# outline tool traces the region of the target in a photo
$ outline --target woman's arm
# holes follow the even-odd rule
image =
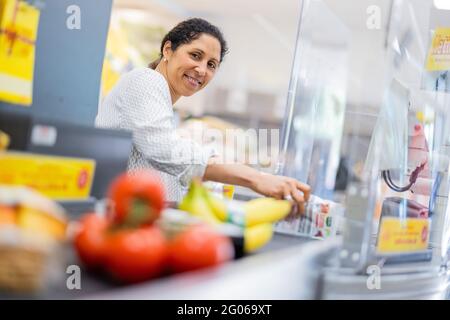
[[[248,166],[240,164],[218,164],[215,158],[211,158],[204,174],[203,179],[213,181],[229,184],[244,186],[253,190],[256,192],[266,196],[282,199],[290,197],[300,204],[301,204],[309,199],[310,191],[310,187],[292,178],[263,173]]]

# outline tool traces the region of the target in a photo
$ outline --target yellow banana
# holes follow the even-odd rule
[[[283,219],[290,213],[292,206],[291,202],[287,200],[278,200],[271,198],[257,198],[244,203],[244,207],[245,217],[246,226],[251,226],[263,223],[271,222],[272,223]]]
[[[221,222],[215,215],[212,211],[207,200],[204,195],[203,187],[200,182],[194,180],[191,184],[190,189],[187,195],[183,199],[179,206],[179,209],[183,210],[190,213],[190,214],[199,218],[211,224],[216,224]]]
[[[247,253],[252,252],[259,249],[268,243],[271,239],[273,235],[273,225],[270,223],[260,224],[255,226],[249,227],[244,229],[244,252]]]
[[[179,205],[179,208],[190,213],[194,216],[198,217],[209,223],[214,224],[225,222],[231,222],[245,228],[243,229],[244,235],[244,252],[248,253],[259,249],[265,245],[272,239],[273,233],[273,222],[283,219],[291,211],[291,203],[288,201],[277,200],[270,198],[260,198],[252,200],[248,202],[232,201],[224,201],[210,193],[203,186],[200,181],[193,180],[188,193]]]
[[[228,211],[227,203],[218,197],[214,195],[212,195],[208,193],[206,196],[209,205],[216,216],[219,219],[225,223],[228,219],[229,214]]]
[[[207,195],[208,201],[215,215],[223,222],[230,222],[245,227],[249,227],[263,223],[272,223],[283,219],[291,212],[292,205],[288,200],[278,200],[271,198],[260,198],[248,201],[249,202],[230,201],[226,202],[212,195]]]

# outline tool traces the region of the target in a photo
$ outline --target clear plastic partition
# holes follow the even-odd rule
[[[307,205],[304,216],[294,215],[277,225],[277,231],[324,239],[340,233],[343,237],[343,245],[339,253],[338,265],[355,270],[365,270],[368,265],[412,263],[441,266],[446,263],[449,238],[448,189],[448,173],[450,150],[450,80],[447,73],[450,68],[450,11],[438,8],[433,0],[305,0],[303,2],[282,137],[278,173],[294,177],[311,185],[313,196]]]

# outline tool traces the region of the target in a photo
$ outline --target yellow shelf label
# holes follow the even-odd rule
[[[35,57],[35,51],[40,15],[40,10],[22,0],[0,0],[0,100],[7,102],[28,106],[32,104]]]
[[[406,253],[418,252],[426,250],[428,246],[430,225],[429,219],[418,219],[412,218],[400,219],[396,217],[382,217],[378,239],[377,252],[381,254]]]
[[[13,152],[0,152],[0,184],[20,186],[27,186],[55,200],[83,200],[89,197],[94,176],[96,164],[94,160],[51,156]]]
[[[426,65],[426,70],[431,71],[441,71],[450,70],[450,28],[436,28],[429,52]]]

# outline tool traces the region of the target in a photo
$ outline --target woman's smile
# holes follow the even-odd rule
[[[188,85],[194,89],[197,89],[202,85],[202,81],[201,81],[194,77],[190,76],[186,74],[185,73],[183,78],[184,78]]]

